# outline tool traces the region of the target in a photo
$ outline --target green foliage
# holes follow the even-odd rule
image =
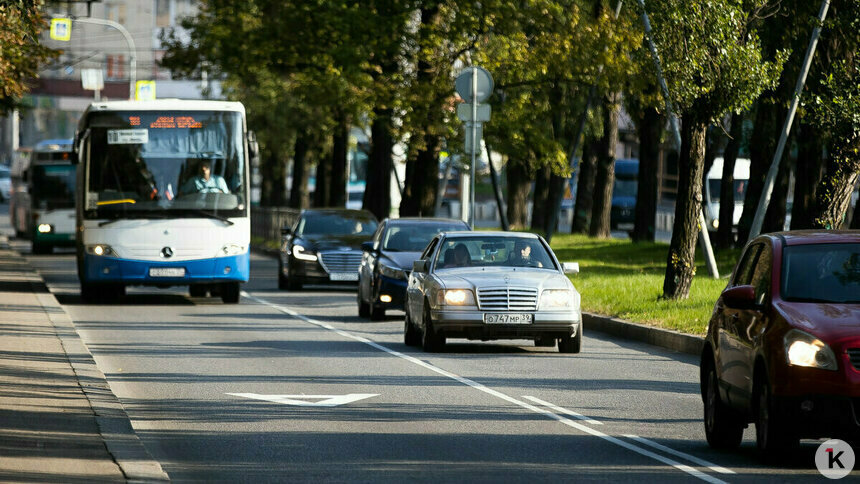
[[[773,60],[766,60],[754,23],[758,12],[767,6],[767,0],[689,0],[681,2],[673,0],[653,0],[646,4],[652,25],[654,40],[661,57],[663,70],[674,106],[687,117],[694,116],[693,121],[704,124],[716,123],[729,112],[739,112],[749,108],[763,90],[773,88],[778,79],[788,51],[779,51]]]
[[[24,94],[28,90],[27,81],[38,76],[39,65],[56,56],[58,52],[41,45],[39,41],[39,33],[47,25],[40,10],[43,5],[42,1],[19,1],[0,2],[0,74],[0,114],[5,114],[18,107]]]

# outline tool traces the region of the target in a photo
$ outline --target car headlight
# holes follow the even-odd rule
[[[579,294],[575,291],[568,289],[549,289],[543,291],[541,295],[540,305],[540,309],[547,309],[570,308],[575,309],[579,308]]]
[[[95,244],[91,245],[86,245],[86,252],[89,254],[99,256],[106,256],[117,255],[114,251],[109,245],[103,244]]]
[[[293,245],[293,255],[298,259],[308,261],[317,261],[318,257],[313,251],[304,247],[297,245]]]
[[[793,329],[786,334],[784,341],[787,361],[790,365],[823,369],[836,371],[838,367],[835,355],[830,347],[815,337],[809,334],[799,330]]]
[[[380,272],[383,276],[390,278],[404,280],[408,279],[408,274],[404,270],[383,264],[379,264]]]
[[[715,219],[712,220],[712,226],[714,229],[718,229],[719,227],[719,220],[715,218]]]
[[[453,289],[451,290],[440,290],[437,294],[437,306],[447,305],[452,306],[475,306],[475,301],[474,296],[471,290],[465,289]]]
[[[232,256],[242,254],[245,252],[245,247],[241,245],[235,244],[225,244],[219,251],[218,256]]]

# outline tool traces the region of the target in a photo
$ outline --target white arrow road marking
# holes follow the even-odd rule
[[[485,393],[509,402],[536,413],[542,414],[563,424],[649,458],[656,460],[704,481],[714,484],[724,483],[724,481],[684,464],[639,446],[604,433],[590,427],[577,423],[572,420],[490,388],[482,384],[450,372],[414,357],[391,349],[368,339],[340,329],[328,324],[303,315],[285,306],[278,305],[248,294],[243,291],[243,296],[308,323],[334,332],[346,338],[366,344],[389,354],[405,360]]]
[[[295,406],[320,407],[333,407],[348,404],[360,400],[377,396],[380,394],[357,394],[335,395],[266,395],[251,393],[226,393],[229,395]]]

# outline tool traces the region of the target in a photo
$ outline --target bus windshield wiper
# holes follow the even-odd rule
[[[165,214],[160,214],[151,212],[147,213],[143,213],[125,212],[111,219],[99,222],[98,226],[101,227],[111,224],[121,220],[146,219],[163,219],[170,218]]]
[[[200,209],[195,209],[192,213],[198,214],[204,216],[208,218],[216,219],[221,221],[228,225],[234,225],[234,223],[226,217],[218,215],[216,213]]]

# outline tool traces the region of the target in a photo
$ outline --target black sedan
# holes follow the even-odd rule
[[[419,258],[421,253],[433,237],[442,232],[471,230],[464,221],[449,219],[410,218],[385,219],[381,224],[372,240],[363,244],[364,251],[359,272],[359,285],[357,299],[359,317],[369,317],[373,320],[383,320],[387,309],[403,309],[408,278],[413,262]]]
[[[372,213],[362,210],[334,209],[308,209],[301,212],[292,226],[283,228],[278,271],[278,285],[280,289],[298,290],[305,283],[354,282],[358,281],[358,269],[362,257],[361,244],[369,239],[378,227],[378,223]]]

